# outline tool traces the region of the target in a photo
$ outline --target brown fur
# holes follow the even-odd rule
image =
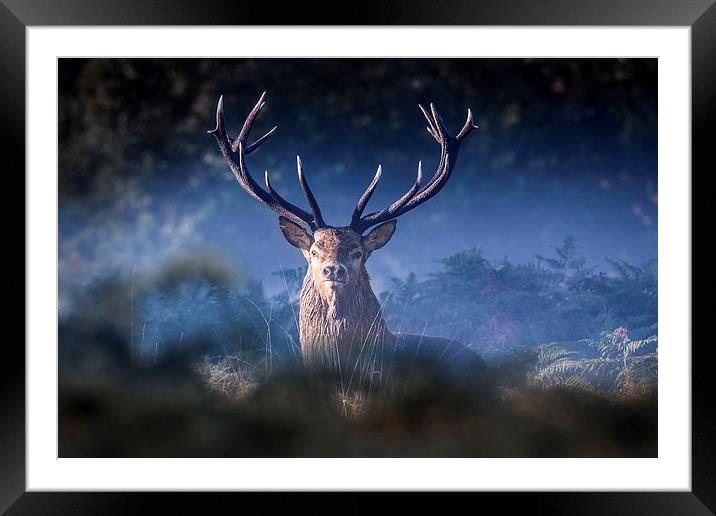
[[[477,357],[460,343],[437,337],[393,333],[387,328],[379,301],[372,290],[365,263],[372,252],[387,243],[396,227],[394,221],[387,227],[380,226],[364,237],[348,228],[335,228],[321,229],[310,235],[301,227],[282,220],[282,229],[288,240],[301,249],[309,264],[300,297],[300,340],[304,363],[310,366],[325,366],[341,369],[345,378],[357,371],[362,380],[372,375],[383,376],[385,364],[397,357],[409,357],[420,362],[434,365],[455,363]],[[346,281],[342,284],[326,283],[324,267],[345,267]]]

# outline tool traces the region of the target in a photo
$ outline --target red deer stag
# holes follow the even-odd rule
[[[432,198],[445,186],[453,170],[461,143],[475,127],[470,109],[462,128],[455,138],[449,135],[441,117],[431,103],[429,112],[419,106],[428,123],[427,130],[440,146],[440,158],[436,172],[426,184],[422,184],[422,165],[418,163],[417,176],[413,185],[406,193],[384,209],[363,215],[381,176],[381,166],[354,208],[350,226],[334,227],[326,224],[304,174],[301,162],[297,157],[298,180],[310,209],[310,213],[286,200],[273,189],[266,171],[264,189],[254,180],[247,169],[246,157],[261,146],[276,131],[277,125],[252,143],[248,142],[250,130],[265,101],[265,91],[246,119],[237,137],[233,139],[226,131],[222,96],[219,100],[216,115],[216,128],[207,132],[215,136],[220,150],[236,180],[249,195],[278,214],[280,228],[288,242],[300,250],[309,264],[300,296],[299,333],[304,364],[352,367],[354,371],[359,362],[369,367],[360,367],[361,374],[376,373],[376,364],[394,355],[417,357],[423,363],[460,364],[460,369],[484,367],[484,362],[474,353],[458,342],[442,338],[389,332],[384,320],[380,303],[371,288],[365,265],[371,254],[388,243],[396,228],[396,219]],[[363,233],[375,226],[367,235]]]

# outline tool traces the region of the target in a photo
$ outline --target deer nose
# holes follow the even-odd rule
[[[346,271],[345,267],[341,264],[331,264],[324,267],[322,271],[325,279],[330,280],[344,280],[346,276]]]

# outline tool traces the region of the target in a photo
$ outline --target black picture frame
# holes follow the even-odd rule
[[[533,0],[442,1],[416,0],[409,2],[360,2],[360,8],[347,10],[339,3],[322,2],[277,4],[266,2],[234,3],[211,0],[125,0],[118,2],[103,0],[0,0],[0,121],[6,182],[12,178],[23,192],[25,162],[25,31],[28,26],[99,25],[458,25],[691,26],[692,104],[692,176],[712,171],[708,156],[716,134],[716,0],[552,0],[543,3]],[[716,455],[714,448],[716,424],[710,402],[708,346],[702,340],[702,347],[692,346],[692,488],[691,492],[489,493],[457,494],[466,507],[478,508],[488,497],[499,504],[501,511],[524,507],[539,514],[713,514],[716,509]],[[207,495],[130,493],[57,493],[25,492],[25,351],[10,338],[3,350],[0,407],[0,510],[12,514],[124,514],[144,512],[149,501],[160,502],[164,511],[176,508],[181,513],[207,511]],[[385,506],[380,494],[352,494],[339,506],[358,513]],[[259,495],[225,493],[212,495],[235,505],[239,496],[243,504]],[[425,495],[412,493],[403,502],[426,508]],[[4,201],[5,220],[14,220],[20,207]],[[24,250],[10,258],[7,268],[26,259]],[[307,500],[304,494],[289,494],[289,504]],[[18,273],[11,281],[21,281]],[[314,510],[317,502],[309,501]],[[267,510],[265,502],[257,502]]]

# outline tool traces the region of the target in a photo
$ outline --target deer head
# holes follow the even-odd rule
[[[386,244],[393,234],[396,224],[395,220],[388,221],[375,228],[367,236],[362,236],[349,227],[333,228],[319,228],[312,235],[302,227],[281,216],[279,225],[288,242],[300,249],[308,263],[308,273],[311,277],[313,284],[323,299],[330,302],[355,289],[358,282],[367,280],[364,264],[372,252]]]
[[[359,325],[363,319],[372,319],[380,308],[369,285],[365,264],[370,255],[389,241],[395,231],[397,218],[429,200],[443,188],[451,176],[461,143],[475,127],[469,108],[465,123],[456,137],[449,135],[440,116],[432,103],[429,111],[419,106],[428,124],[427,131],[440,146],[440,158],[436,171],[428,182],[423,185],[422,164],[418,164],[416,180],[408,191],[390,205],[380,210],[364,214],[365,209],[381,177],[382,169],[380,165],[371,182],[356,204],[349,225],[336,227],[326,224],[318,204],[306,180],[300,158],[297,158],[298,181],[304,194],[310,212],[296,206],[279,195],[272,187],[267,171],[264,176],[265,190],[251,177],[246,165],[246,157],[262,145],[276,131],[276,126],[252,143],[248,143],[251,127],[265,103],[265,91],[247,117],[237,137],[232,139],[225,128],[223,96],[219,99],[216,115],[216,128],[207,132],[215,136],[220,150],[237,181],[249,195],[279,215],[279,226],[288,242],[300,250],[309,264],[303,290],[301,311],[306,313],[306,325],[316,318],[341,319],[342,326],[350,330],[351,323],[345,323],[345,318],[353,316],[353,325]],[[302,327],[302,347],[305,341]],[[304,307],[304,301],[312,307]]]

